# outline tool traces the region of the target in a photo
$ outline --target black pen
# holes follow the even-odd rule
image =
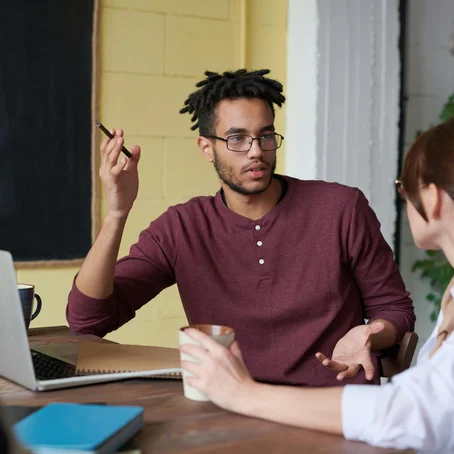
[[[98,126],[105,135],[111,139],[115,138],[114,137],[110,132],[110,131],[105,128],[103,124],[96,120],[95,121],[96,125]],[[121,151],[129,158],[133,157],[129,150],[127,150],[125,146],[122,146],[122,147]]]

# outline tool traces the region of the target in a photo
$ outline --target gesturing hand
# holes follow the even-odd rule
[[[128,159],[124,156],[120,157],[121,149],[124,143],[123,134],[123,130],[111,130],[110,132],[114,135],[113,139],[105,138],[100,146],[101,156],[101,166],[99,172],[105,191],[107,202],[107,215],[118,217],[122,217],[127,216],[133,204],[138,192],[138,171],[137,167],[140,157],[140,147],[134,146],[130,149],[132,157]]]
[[[316,358],[326,367],[337,373],[337,378],[340,382],[345,378],[350,378],[355,377],[362,367],[365,371],[366,379],[372,380],[374,376],[375,370],[371,357],[371,335],[381,332],[385,327],[384,323],[379,322],[357,326],[353,328],[344,336],[338,341],[333,351],[332,358],[328,358],[320,352],[316,353]]]
[[[200,362],[181,361],[182,368],[194,375],[186,377],[186,382],[206,395],[215,404],[227,410],[237,411],[244,397],[248,395],[248,391],[255,383],[248,371],[242,358],[238,343],[235,340],[229,348],[224,347],[205,334],[193,328],[184,330],[188,336],[200,344],[200,346],[191,344],[181,344],[179,350]]]

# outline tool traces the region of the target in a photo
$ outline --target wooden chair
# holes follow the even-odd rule
[[[388,349],[383,351],[380,357],[381,373],[381,377],[390,378],[394,375],[399,373],[409,368],[418,342],[418,335],[414,332],[406,332],[401,341],[401,342]]]

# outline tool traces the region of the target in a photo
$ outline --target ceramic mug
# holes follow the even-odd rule
[[[179,345],[184,344],[191,344],[200,345],[188,336],[184,331],[185,329],[190,327],[197,329],[211,337],[215,341],[226,347],[230,346],[234,340],[235,336],[234,330],[229,327],[220,325],[202,324],[193,324],[195,325],[186,326],[179,329]],[[183,369],[183,380],[184,394],[186,398],[197,401],[209,401],[209,399],[202,393],[186,383],[185,377],[193,375]],[[196,362],[194,358],[186,354],[180,352],[180,360],[184,360]]]
[[[28,330],[31,320],[35,319],[39,314],[41,310],[42,306],[42,301],[39,295],[35,293],[35,286],[30,284],[17,284],[17,286],[21,302],[22,309],[26,328]],[[32,314],[33,305],[35,298],[37,303],[36,308]]]

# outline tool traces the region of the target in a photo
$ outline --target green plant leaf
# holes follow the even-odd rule
[[[429,293],[428,295],[427,293],[426,299],[429,301],[434,302],[436,299],[436,295],[433,293]]]
[[[441,305],[441,301],[443,294],[454,274],[454,269],[441,251],[426,251],[425,253],[426,257],[417,261],[413,264],[412,269],[414,272],[418,271],[422,279],[428,279],[430,284],[431,291],[426,296],[426,300],[433,305],[434,309],[431,315],[431,320],[434,321],[438,316]]]
[[[454,117],[454,94],[452,94],[444,105],[439,117],[442,122],[444,122],[450,119],[450,118]]]

